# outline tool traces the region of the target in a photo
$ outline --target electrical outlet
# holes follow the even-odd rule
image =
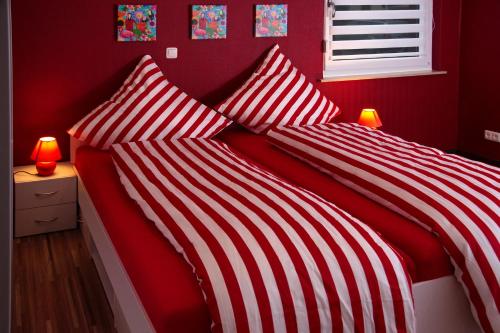
[[[484,137],[486,140],[500,143],[500,132],[496,132],[488,130],[485,130],[484,133]]]

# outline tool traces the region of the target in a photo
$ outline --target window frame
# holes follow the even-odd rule
[[[324,0],[324,19],[323,78],[327,80],[347,80],[351,78],[356,78],[384,76],[397,77],[400,73],[402,77],[414,73],[416,74],[432,72],[433,28],[434,23],[433,18],[433,0],[419,0],[424,12],[422,25],[423,25],[423,34],[422,55],[417,57],[399,58],[360,59],[336,61],[331,60],[330,56],[333,50],[331,46],[331,37],[330,30],[332,26],[331,10],[328,4],[330,0]],[[375,4],[405,4],[406,0],[370,0]]]

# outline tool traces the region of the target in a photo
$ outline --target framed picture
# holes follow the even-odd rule
[[[268,5],[264,4],[256,5],[255,30],[255,37],[283,37],[287,36],[287,28],[288,22],[287,20],[288,8],[287,4],[272,4]]]
[[[147,42],[152,41],[156,41],[157,17],[157,5],[118,5],[117,26],[117,40],[121,42],[127,42],[142,41]]]
[[[192,5],[191,37],[193,39],[199,40],[202,39],[223,39],[227,37],[227,5]]]

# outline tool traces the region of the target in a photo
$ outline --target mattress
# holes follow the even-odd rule
[[[448,255],[441,245],[436,235],[407,219],[376,203],[370,199],[358,193],[305,163],[297,159],[268,143],[265,136],[254,134],[238,126],[233,126],[220,133],[217,138],[227,143],[256,162],[278,175],[323,197],[370,226],[377,231],[391,244],[411,258],[411,264],[407,258],[410,271],[414,269],[413,282],[419,282],[429,280],[453,274],[453,268]]]

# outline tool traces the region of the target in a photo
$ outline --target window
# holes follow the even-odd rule
[[[433,27],[432,8],[432,0],[327,0],[325,12],[325,41],[324,45],[325,57],[324,78],[341,78],[427,71],[432,71],[432,31]]]

